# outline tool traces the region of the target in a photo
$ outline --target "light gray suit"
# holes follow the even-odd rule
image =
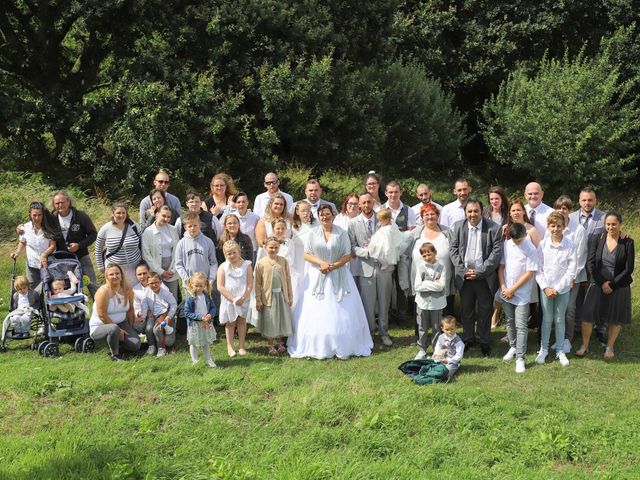
[[[597,235],[604,232],[604,227],[605,213],[602,211],[594,208],[587,224],[586,231],[586,240],[585,245],[589,245],[588,244],[591,238],[594,234]],[[581,222],[581,208],[569,215],[571,221],[573,221],[582,226],[584,222]]]
[[[372,232],[368,229],[367,219],[361,214],[349,221],[348,231],[351,243],[352,254],[356,259],[353,273],[363,304],[369,325],[372,335],[377,326],[381,336],[388,336],[388,316],[393,285],[393,269],[382,270],[380,264],[369,256],[368,244],[373,233],[378,227],[375,214],[371,213],[374,227]],[[375,317],[376,305],[378,309],[378,321],[377,325]]]

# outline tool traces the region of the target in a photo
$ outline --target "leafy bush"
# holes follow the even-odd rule
[[[582,53],[572,60],[566,55],[561,59],[542,58],[536,75],[531,76],[522,68],[517,68],[501,86],[497,94],[488,99],[482,110],[482,129],[485,140],[493,156],[503,165],[511,167],[528,178],[535,178],[553,187],[563,186],[564,191],[575,190],[585,183],[602,186],[617,185],[632,178],[637,173],[640,121],[640,109],[637,99],[629,99],[627,94],[638,81],[638,77],[622,81],[617,70],[604,52],[593,59],[586,58]]]

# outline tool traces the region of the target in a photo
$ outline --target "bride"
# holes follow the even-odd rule
[[[302,286],[303,294],[294,311],[294,335],[288,339],[288,352],[291,357],[298,358],[310,357],[320,359],[335,357],[346,359],[353,355],[362,356],[369,356],[373,347],[365,312],[354,281],[347,265],[351,257],[351,248],[348,232],[332,224],[334,219],[331,207],[327,205],[321,205],[317,211],[321,226],[310,233],[305,244],[304,259],[311,264]]]

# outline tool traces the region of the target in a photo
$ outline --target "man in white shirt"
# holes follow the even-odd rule
[[[525,190],[525,197],[527,201],[525,208],[529,218],[540,234],[541,237],[544,237],[547,228],[546,221],[547,215],[553,211],[551,207],[543,203],[544,192],[538,182],[531,182],[526,185]]]
[[[264,185],[267,190],[263,193],[260,194],[254,199],[253,212],[257,214],[260,218],[264,216],[266,207],[270,199],[277,193],[281,193],[287,202],[287,207],[289,211],[293,211],[293,197],[287,193],[279,190],[280,182],[277,176],[274,172],[270,172],[265,175],[264,181]]]
[[[335,217],[338,213],[335,204],[324,200],[320,198],[322,193],[322,188],[320,184],[317,179],[310,179],[307,183],[305,189],[305,194],[306,200],[311,206],[311,212],[314,217],[318,220],[317,211],[319,206],[325,204],[330,206]]]
[[[420,201],[419,203],[411,207],[415,215],[416,219],[416,226],[418,227],[423,225],[423,222],[420,213],[422,206],[427,204],[431,204],[435,205],[439,212],[442,212],[443,207],[435,202],[432,201],[432,195],[433,193],[430,187],[426,184],[419,184],[416,189],[416,196]]]
[[[461,221],[465,220],[465,216],[464,205],[467,199],[473,190],[468,181],[463,178],[459,178],[454,184],[453,192],[457,199],[442,208],[440,218],[440,224],[452,228],[455,223]]]
[[[164,169],[160,169],[156,174],[153,182],[154,188],[162,191],[165,193],[166,203],[173,211],[180,215],[181,209],[181,204],[179,199],[175,196],[168,192],[170,181],[168,173]],[[139,208],[139,214],[140,224],[144,223],[145,212],[151,208],[152,204],[150,196],[148,195],[141,200]]]

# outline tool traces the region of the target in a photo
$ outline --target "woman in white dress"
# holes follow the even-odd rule
[[[288,339],[288,351],[290,356],[296,358],[309,357],[319,359],[336,357],[346,359],[353,355],[362,356],[370,356],[373,345],[364,309],[354,281],[347,266],[351,256],[351,246],[347,231],[333,225],[334,216],[330,206],[322,204],[318,209],[320,227],[312,231],[307,240],[304,257],[310,265],[309,272],[303,283],[304,292],[294,311],[294,335]]]

